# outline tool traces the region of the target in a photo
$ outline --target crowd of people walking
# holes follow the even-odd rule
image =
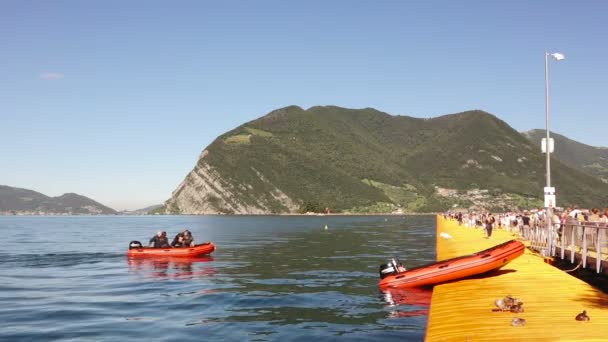
[[[457,220],[459,224],[468,227],[473,227],[484,228],[487,234],[487,238],[491,238],[493,228],[498,227],[523,234],[527,230],[547,227],[546,216],[546,212],[544,208],[539,209],[525,210],[517,212],[510,212],[495,214],[488,212],[447,212],[444,216]],[[572,207],[554,209],[551,219],[552,224],[556,232],[561,235],[561,231],[566,224],[596,224],[603,225],[608,224],[608,206],[602,212],[599,208],[585,209],[580,209],[576,206]]]

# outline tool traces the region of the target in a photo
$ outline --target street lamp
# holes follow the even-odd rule
[[[546,139],[544,145],[546,156],[546,177],[545,198],[546,216],[548,240],[547,247],[547,256],[551,256],[553,249],[553,239],[552,208],[555,204],[555,192],[554,188],[551,188],[550,161],[550,155],[552,152],[550,144],[549,119],[549,88],[548,65],[549,56],[553,57],[557,62],[566,58],[562,53],[555,53],[545,52],[545,80],[546,114]]]

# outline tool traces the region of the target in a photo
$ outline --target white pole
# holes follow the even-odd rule
[[[551,53],[545,52],[545,80],[546,114],[546,182],[546,186],[551,187],[550,162],[550,145],[549,116],[549,87],[548,64],[548,58]],[[546,214],[545,221],[546,219],[548,241],[547,242],[547,251],[546,256],[551,256],[553,238],[552,229],[552,210],[551,203],[548,203],[546,210]]]
[[[548,64],[548,58],[550,54],[546,52],[545,55],[545,79],[546,115],[546,175],[546,186],[549,187],[551,186],[550,165],[550,158],[549,141],[550,137],[549,126],[549,87]]]

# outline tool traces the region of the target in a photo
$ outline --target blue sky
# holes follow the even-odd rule
[[[3,152],[0,161],[0,184],[32,189],[53,196],[70,191],[85,195],[117,209],[133,209],[164,202],[193,167],[201,151],[220,134],[279,107],[295,104],[305,108],[316,105],[336,105],[352,108],[373,107],[392,114],[430,117],[472,109],[488,110],[518,130],[545,128],[544,85],[544,51],[563,52],[567,60],[551,63],[551,130],[591,145],[608,146],[607,124],[608,36],[608,2],[600,1],[159,1],[9,1],[0,1],[0,144]]]

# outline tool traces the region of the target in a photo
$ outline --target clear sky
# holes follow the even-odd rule
[[[0,5],[0,184],[31,189],[52,196],[74,191],[117,209],[133,209],[164,202],[195,164],[201,151],[222,133],[277,108],[293,104],[306,108],[316,105],[335,105],[352,108],[373,107],[391,114],[430,117],[477,108],[493,113],[519,131],[545,127],[544,82],[544,51],[563,52],[567,60],[550,63],[551,93],[551,130],[594,146],[608,146],[608,2],[604,1],[149,1],[51,1],[5,0]]]

